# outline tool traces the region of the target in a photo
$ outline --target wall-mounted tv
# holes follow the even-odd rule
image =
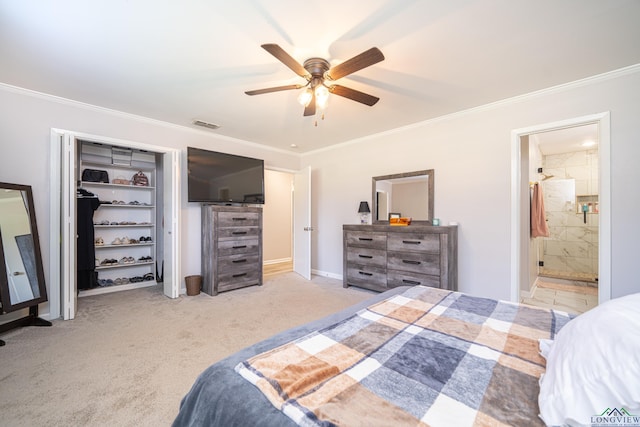
[[[188,147],[187,152],[188,184],[188,202],[238,204],[264,204],[264,160]]]

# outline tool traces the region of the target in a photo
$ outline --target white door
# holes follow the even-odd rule
[[[61,140],[61,177],[60,181],[61,187],[60,225],[61,231],[60,236],[61,240],[60,244],[61,270],[60,276],[61,306],[62,316],[64,320],[74,319],[77,311],[77,279],[76,258],[77,236],[76,211],[76,138],[69,134],[63,134]]]
[[[308,167],[294,174],[294,223],[293,230],[294,248],[293,267],[294,271],[308,280],[311,280],[311,232],[313,231],[311,213],[311,168]]]
[[[167,297],[176,298],[179,296],[180,284],[178,262],[179,246],[178,231],[177,226],[179,222],[179,184],[180,168],[178,154],[176,151],[168,152],[163,155],[163,189],[165,200],[163,211],[162,227],[163,233],[163,246],[164,250],[163,255],[163,281],[164,293]]]

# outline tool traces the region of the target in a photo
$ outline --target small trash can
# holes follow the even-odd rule
[[[198,275],[185,276],[186,288],[186,292],[188,296],[194,296],[199,294],[200,292],[202,281],[202,276]]]

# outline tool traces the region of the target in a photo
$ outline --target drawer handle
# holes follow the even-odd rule
[[[248,247],[245,245],[240,245],[242,246],[233,246],[233,249],[240,249]]]
[[[408,260],[402,260],[403,263],[407,264],[418,265],[422,263],[420,261]]]
[[[374,239],[372,238],[366,238],[360,237],[359,240],[362,241],[371,241]]]
[[[241,273],[239,274],[235,274],[231,277],[235,278],[240,277],[247,275],[247,273]]]
[[[374,274],[370,273],[364,272],[363,271],[359,271],[360,276],[361,275],[367,276],[371,276]]]
[[[420,285],[421,283],[422,282],[416,281],[405,279],[403,279],[402,282],[407,284],[414,285]]]
[[[233,260],[232,263],[243,263],[247,262],[247,259],[242,259],[238,260]]]
[[[419,241],[413,241],[407,240],[403,240],[403,243],[405,244],[409,244],[418,245],[422,243]]]
[[[247,231],[235,231],[237,232],[232,232],[233,235],[246,235],[247,233]]]
[[[232,220],[235,221],[243,221],[248,219],[245,217],[233,217]]]
[[[358,255],[360,258],[371,259],[373,258],[373,256],[367,255],[363,255],[360,254]]]

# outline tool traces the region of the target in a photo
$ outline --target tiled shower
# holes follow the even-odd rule
[[[544,264],[539,267],[539,276],[586,282],[597,287],[598,267],[598,214],[599,210],[598,197],[599,192],[598,179],[598,151],[594,149],[543,156],[543,173],[546,178],[541,181],[544,198],[545,210],[550,236],[545,238],[540,248],[539,260]]]

